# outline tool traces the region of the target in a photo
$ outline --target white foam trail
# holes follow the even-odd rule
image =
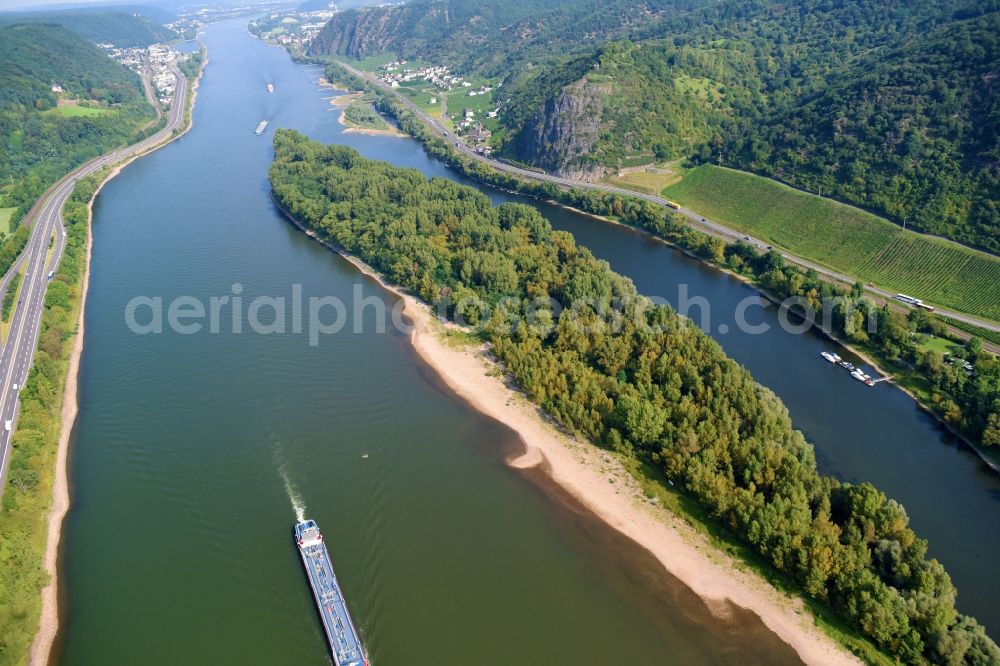
[[[286,490],[296,517],[296,520],[299,524],[305,520],[305,506],[303,501],[282,467],[281,472],[285,485]]]
[[[279,442],[275,449],[275,454],[278,459],[278,469],[284,483],[287,495],[289,499],[297,521],[299,524],[305,520],[305,513],[306,509],[305,504],[300,494],[288,475],[286,462],[281,454],[281,446]]]

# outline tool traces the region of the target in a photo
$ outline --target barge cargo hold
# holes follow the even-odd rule
[[[314,520],[307,520],[295,525],[295,538],[333,655],[336,666],[368,666],[368,660],[358,634],[350,617],[343,594],[335,575],[323,537]]]

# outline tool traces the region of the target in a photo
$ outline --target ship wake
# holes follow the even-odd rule
[[[302,497],[287,471],[287,462],[281,454],[281,446],[279,442],[275,449],[275,456],[277,459],[278,470],[284,484],[286,492],[296,518],[296,522],[301,524],[305,519],[306,507]]]

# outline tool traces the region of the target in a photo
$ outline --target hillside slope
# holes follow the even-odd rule
[[[627,36],[635,29],[655,23],[668,14],[675,15],[689,6],[701,6],[706,0],[512,0],[496,3],[478,0],[414,0],[403,5],[356,9],[338,14],[327,25],[310,47],[310,55],[340,55],[357,58],[384,53],[445,63],[459,71],[518,77],[543,71],[541,66],[611,38]]]
[[[67,93],[109,103],[127,103],[136,101],[142,94],[137,77],[97,48],[63,28],[47,24],[21,24],[0,29],[0,105],[7,107],[18,104],[42,110],[56,106],[56,95],[51,89],[53,84],[59,84]]]
[[[0,26],[18,23],[47,23],[65,27],[87,40],[96,43],[109,43],[121,48],[144,47],[154,43],[170,41],[179,36],[161,24],[160,20],[170,17],[166,12],[154,8],[136,7],[121,7],[112,9],[14,13],[10,14],[0,14]]]
[[[1000,4],[993,0],[844,1],[806,0],[795,5],[764,0],[652,0],[645,2],[579,0],[556,6],[537,1],[505,3],[502,11],[480,0],[416,0],[408,5],[342,13],[329,22],[313,53],[356,57],[388,52],[450,65],[457,70],[505,77],[496,101],[503,103],[500,148],[506,156],[565,175],[594,177],[619,168],[683,157],[748,170],[858,205],[907,226],[998,252],[1000,244],[1000,152],[998,148]]]
[[[872,208],[916,228],[1000,252],[1000,80],[1000,13],[993,13],[953,22],[891,49],[881,49],[852,66],[844,75],[813,98],[785,107],[780,114],[749,117],[729,129],[724,144],[712,152],[716,160],[768,175],[812,191],[820,189],[843,200]]]
[[[70,169],[92,157],[129,142],[154,118],[153,110],[145,99],[139,79],[136,75],[107,56],[103,51],[67,29],[55,25],[28,23],[0,28],[0,134],[4,139],[0,144],[0,201],[3,207],[18,207],[22,214],[45,188]],[[53,85],[61,86],[63,93],[52,92]]]

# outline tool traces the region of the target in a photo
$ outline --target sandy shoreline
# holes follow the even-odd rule
[[[408,137],[408,135],[399,130],[388,121],[385,121],[388,127],[384,129],[367,128],[354,126],[346,117],[346,109],[353,102],[361,97],[362,93],[348,91],[347,94],[335,97],[330,100],[330,105],[336,109],[340,109],[338,121],[344,128],[344,133],[353,133],[376,136],[380,135],[385,136]]]
[[[42,606],[38,629],[29,651],[29,664],[39,665],[48,663],[59,627],[59,594],[58,562],[63,523],[70,506],[68,463],[69,443],[79,410],[78,397],[78,385],[79,367],[83,349],[86,300],[89,287],[90,265],[93,240],[91,226],[93,202],[105,185],[133,161],[158,149],[185,134],[193,127],[193,112],[200,77],[208,61],[206,56],[191,88],[190,109],[186,112],[191,114],[187,125],[180,133],[169,135],[163,142],[115,166],[96,188],[87,206],[88,210],[86,256],[81,284],[80,303],[77,325],[69,360],[60,416],[60,433],[56,456],[51,505],[47,521],[47,538],[43,563],[44,569],[49,576],[49,581],[42,591]]]
[[[771,631],[790,646],[806,664],[832,665],[863,663],[816,627],[811,614],[800,600],[787,597],[757,575],[738,568],[736,563],[674,514],[649,504],[638,484],[616,459],[589,443],[570,438],[555,427],[523,394],[508,387],[486,349],[448,343],[443,334],[446,326],[433,315],[429,307],[396,286],[387,283],[375,270],[360,260],[323,241],[289,216],[293,224],[352,263],[357,269],[403,300],[405,314],[412,322],[411,343],[418,354],[453,391],[476,410],[507,425],[519,434],[526,448],[525,453],[507,463],[517,469],[531,469],[542,465],[551,478],[603,521],[646,549],[671,573],[705,601],[711,610],[725,616],[726,601],[755,613]]]
[[[513,428],[526,445],[526,453],[509,463],[516,468],[530,468],[545,464],[552,479],[612,527],[647,549],[665,568],[711,605],[724,599],[756,613],[770,630],[786,642],[809,664],[854,664],[861,663],[816,628],[800,601],[788,599],[757,576],[736,569],[730,558],[714,549],[703,537],[667,511],[649,506],[637,484],[619,464],[592,445],[569,438],[551,425],[523,395],[507,387],[502,377],[486,374],[495,366],[482,349],[452,346],[442,337],[443,326],[421,302],[386,283],[372,269],[352,256],[342,256],[405,301],[405,313],[415,325],[410,340],[417,352],[451,389],[477,410]],[[84,338],[84,315],[89,282],[92,239],[88,223],[87,255],[82,282],[78,329],[73,343],[64,391],[58,449],[44,565],[51,578],[42,595],[43,603],[39,629],[31,648],[30,664],[46,664],[59,626],[57,563],[62,524],[70,503],[67,465],[69,441],[78,411],[78,373]],[[137,155],[111,171],[94,193],[129,164]],[[193,110],[201,71],[192,86],[191,106]],[[194,117],[182,132],[165,140],[158,148],[190,130]],[[354,130],[362,132],[384,133],[378,130]]]

